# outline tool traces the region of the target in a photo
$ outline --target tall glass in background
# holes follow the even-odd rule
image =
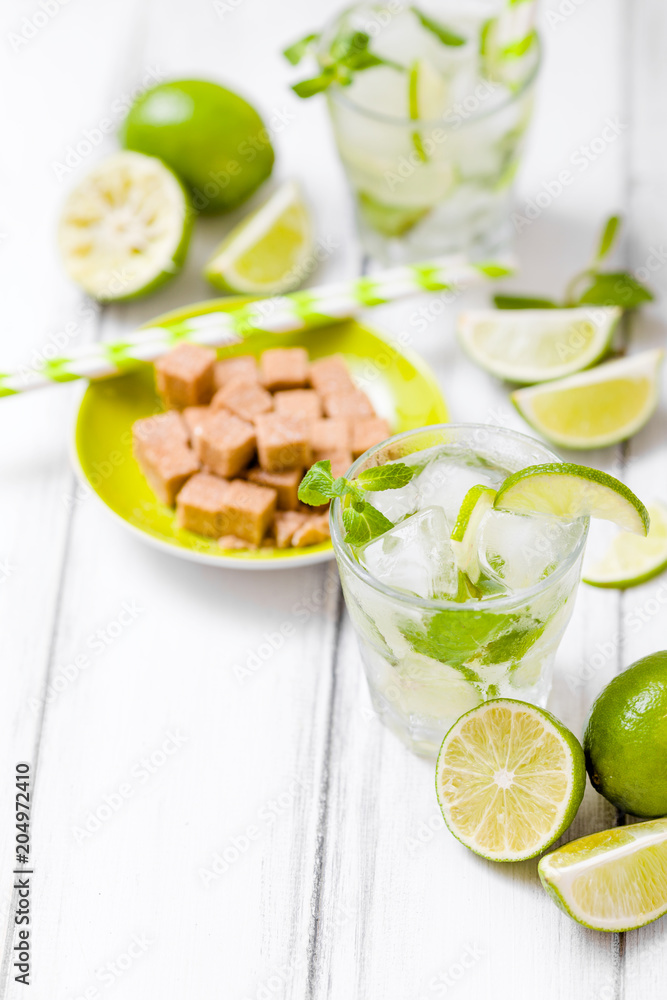
[[[474,18],[458,5],[459,17],[454,23],[447,13],[452,4],[426,2],[418,7],[460,32],[466,44],[447,46],[422,26],[409,8],[395,4],[358,4],[345,11],[322,35],[318,56],[323,67],[338,38],[349,38],[357,31],[370,36],[369,51],[391,62],[353,73],[349,86],[333,85],[327,89],[328,106],[338,149],[354,199],[363,248],[386,264],[407,262],[460,251],[477,258],[503,250],[512,235],[509,221],[513,187],[531,114],[540,50],[536,35],[525,52],[502,56],[496,53],[512,51],[510,44],[493,52],[491,22]],[[490,51],[484,53],[485,37]]]
[[[504,551],[508,566],[498,569],[503,582],[494,593],[494,572],[490,570],[483,599],[428,600],[406,591],[428,556],[418,535],[397,553],[405,539],[385,537],[384,550],[389,567],[382,580],[368,571],[371,561],[344,541],[341,501],[336,499],[331,510],[332,537],[346,603],[356,631],[374,708],[382,720],[415,752],[434,756],[447,730],[465,712],[491,697],[510,697],[544,706],[549,694],[556,650],[572,613],[588,528],[587,519],[564,523],[558,519],[489,512],[485,536],[494,551]],[[407,504],[433,522],[429,525],[431,551],[447,551],[450,528],[465,492],[476,482],[496,488],[510,474],[528,466],[559,461],[558,457],[532,438],[493,426],[448,424],[402,433],[365,452],[347,474],[352,478],[367,468],[398,460],[424,468],[401,493],[386,490],[383,502],[394,506],[384,510],[400,529],[410,518],[400,521]]]

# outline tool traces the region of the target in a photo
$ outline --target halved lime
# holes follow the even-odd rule
[[[232,230],[218,247],[206,266],[204,275],[215,287],[228,292],[247,294],[274,294],[289,291],[302,283],[308,272],[307,267],[313,248],[310,217],[297,182],[289,181],[282,185],[267,201]]]
[[[466,846],[487,859],[504,862],[525,860],[542,852],[560,836],[573,820],[583,796],[585,784],[584,753],[576,737],[551,714],[532,705],[511,699],[496,699],[484,703],[461,717],[444,738],[436,766],[436,791],[445,822],[452,833]]]
[[[465,312],[460,315],[457,330],[461,345],[475,363],[499,378],[518,383],[533,384],[568,376],[594,365],[608,350],[622,310],[617,307],[589,307],[572,309],[482,310]]]
[[[602,558],[584,569],[583,581],[596,587],[625,589],[645,582],[667,569],[667,507],[659,501],[646,505],[651,522],[647,538],[624,532],[619,533],[612,541]]]
[[[464,498],[451,536],[452,547],[458,567],[475,585],[480,575],[480,568],[478,556],[478,537],[480,523],[485,513],[493,507],[496,491],[485,485],[480,484],[469,489]]]
[[[581,517],[592,517],[612,521],[625,531],[644,536],[648,534],[650,519],[647,509],[635,494],[621,482],[608,474],[599,470],[569,463],[552,463],[527,467],[507,478],[500,487],[495,498],[494,508],[516,513],[553,515],[571,520]]]
[[[603,831],[568,843],[539,860],[538,871],[542,884],[554,902],[572,918],[585,926],[599,931],[618,932],[635,929],[655,920],[667,912],[667,817]]]
[[[192,216],[188,198],[178,179],[160,160],[134,152],[120,152],[99,163],[71,192],[65,204],[59,226],[59,244],[67,272],[89,295],[101,301],[121,300],[140,296],[156,289],[179,271],[184,261],[192,227]]]
[[[644,426],[656,408],[658,400],[658,375],[664,352],[660,350],[651,350],[634,356],[608,362],[592,369],[549,384],[517,390],[511,396],[512,401],[527,422],[550,441],[569,449],[587,449],[612,445],[628,438]]]

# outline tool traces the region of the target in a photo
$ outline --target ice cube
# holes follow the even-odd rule
[[[443,511],[438,507],[428,507],[409,517],[378,538],[366,544],[359,552],[359,560],[372,576],[384,584],[426,599],[454,597],[458,588],[458,574],[451,546],[447,524]]]
[[[416,512],[419,505],[419,492],[412,481],[400,488],[381,491],[369,491],[364,495],[366,499],[389,519],[395,523]]]
[[[506,478],[499,470],[467,460],[463,457],[441,452],[435,456],[413,480],[418,490],[420,506],[436,505],[443,510],[447,522],[449,535],[455,524],[463,499],[470,488],[478,484],[497,486]]]
[[[479,544],[479,556],[482,573],[501,583],[510,590],[519,590],[534,586],[553,572],[562,562],[577,543],[584,528],[581,521],[567,521],[554,517],[517,514],[494,510],[487,514],[481,526]]]

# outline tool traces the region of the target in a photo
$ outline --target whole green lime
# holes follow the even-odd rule
[[[134,103],[121,127],[120,138],[125,148],[160,158],[175,171],[190,188],[194,207],[201,212],[214,213],[231,210],[248,198],[271,173],[274,156],[269,134],[260,116],[250,104],[237,94],[215,83],[199,80],[182,80],[157,85],[143,93]]]
[[[618,808],[640,817],[659,817],[667,815],[667,651],[660,651],[639,660],[610,682],[593,704],[587,724],[583,743],[588,774],[595,789]]]

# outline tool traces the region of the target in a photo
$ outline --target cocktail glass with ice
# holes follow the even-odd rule
[[[341,15],[321,35],[317,54],[322,72],[336,72],[336,82],[326,88],[327,100],[337,146],[355,201],[361,237],[366,250],[385,263],[413,261],[437,254],[463,252],[480,257],[502,249],[509,240],[512,188],[532,110],[534,86],[539,64],[539,44],[532,28],[519,40],[503,37],[503,11],[509,5],[498,1],[479,4],[426,3],[416,6],[397,3],[356,4]],[[532,5],[524,1],[520,9],[529,11]]]
[[[357,635],[374,708],[382,720],[417,753],[435,755],[448,728],[465,712],[492,697],[512,697],[544,706],[549,693],[556,650],[572,613],[588,527],[586,517],[570,521],[550,516],[517,514],[489,508],[475,530],[478,570],[474,584],[460,571],[451,537],[465,494],[477,484],[496,490],[509,475],[529,466],[560,461],[542,444],[526,436],[493,426],[446,424],[400,434],[364,453],[348,472],[351,480],[368,468],[399,461],[417,469],[403,488],[365,494],[368,500],[396,525],[387,532],[357,548],[345,543],[341,499],[334,500],[331,513],[332,536],[345,598]]]

